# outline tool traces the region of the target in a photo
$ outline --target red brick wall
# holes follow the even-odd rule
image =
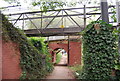
[[[81,42],[70,42],[70,53],[69,57],[70,57],[69,63],[71,63],[68,65],[72,65],[81,64]]]
[[[2,78],[5,79],[19,79],[21,73],[20,64],[19,66],[20,60],[20,54],[18,46],[18,44],[11,42],[6,42],[8,43],[4,42],[2,44],[2,58],[3,56],[2,61],[3,59],[2,64]]]
[[[81,42],[78,42],[70,41],[70,48],[69,46],[70,50],[69,59],[69,64],[67,65],[73,66],[71,65],[81,64]],[[61,42],[57,43],[59,42],[50,42],[48,46],[49,46],[50,49],[54,50],[58,48],[63,48],[67,53],[68,51],[68,45],[67,41],[63,41]],[[50,53],[52,53],[51,51]],[[55,58],[54,57],[54,59],[55,59]]]
[[[0,81],[2,78],[2,37],[0,37]]]

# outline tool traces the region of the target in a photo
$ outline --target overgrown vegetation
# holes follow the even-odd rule
[[[81,65],[76,65],[69,67],[74,73],[75,77],[78,78],[78,77],[82,71],[82,67],[84,66]]]
[[[16,43],[19,44],[20,54],[21,54],[20,58],[21,56],[20,60],[20,64],[22,71],[22,73],[20,79],[40,79],[44,77],[47,73],[46,68],[48,71],[48,67],[46,67],[46,65],[47,63],[45,65],[44,61],[45,61],[44,55],[45,54],[41,54],[43,53],[47,54],[45,53],[47,52],[43,52],[43,48],[45,50],[44,48],[48,49],[46,47],[40,48],[42,49],[42,52],[42,53],[41,52],[36,49],[32,44],[31,42],[27,40],[27,38],[23,33],[22,31],[16,28],[10,23],[9,24],[8,18],[7,20],[3,14],[2,16],[2,29],[3,31],[2,36],[4,41],[7,42],[11,41]],[[51,62],[50,65],[47,66],[52,66]],[[46,59],[48,58],[47,56]],[[47,61],[45,62],[49,62]]]
[[[116,63],[115,67],[116,73],[116,77],[119,78],[120,81],[120,53],[119,53],[120,50],[119,45],[120,47],[119,43],[120,45],[120,40],[118,39],[120,39],[119,35],[120,33],[120,29],[114,29],[114,32],[113,32],[115,36],[118,41],[117,40],[118,44],[118,49],[117,47],[118,51],[118,54],[119,52],[118,58],[115,62]]]
[[[112,6],[111,11],[113,14],[110,16],[113,21],[113,22],[117,22],[116,13],[116,9],[117,8],[113,7]]]
[[[103,80],[110,79],[111,77],[112,71],[115,67],[115,62],[117,57],[118,58],[117,48],[115,36],[113,34],[113,30],[112,25],[106,23],[101,21],[97,21],[93,22],[87,26],[87,27],[83,33],[83,60],[84,64],[82,73],[79,75],[79,79],[96,80]]]
[[[44,43],[45,39],[46,38],[40,37],[41,38],[35,37],[32,37],[28,38],[31,43],[37,48],[40,53],[41,54],[45,55],[42,57],[45,59],[44,63],[46,70],[46,72],[51,72],[53,69],[53,65],[51,63],[51,59],[52,61],[51,56],[51,55],[48,50],[47,46],[48,45]]]
[[[62,55],[63,54],[59,53],[57,54],[56,55],[56,64],[58,64],[60,62]]]

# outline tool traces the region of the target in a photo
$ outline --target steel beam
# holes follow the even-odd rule
[[[35,37],[42,36],[46,37],[51,36],[63,36],[74,35],[78,35],[83,29],[84,28],[76,27],[71,27],[69,28],[54,28],[40,29],[34,29],[24,30],[26,35],[30,37]],[[41,33],[37,32],[38,30],[42,32]]]
[[[118,27],[117,25],[118,30],[120,30],[120,8],[119,4],[120,6],[120,1],[116,0],[116,11],[117,19],[117,23]],[[118,37],[119,35],[118,40],[118,52],[120,55],[120,33],[118,33]],[[120,62],[120,56],[119,58],[119,64]]]
[[[10,14],[6,14],[6,16],[18,15],[23,14],[31,14],[40,13],[44,11],[30,11],[32,12],[28,12],[16,13]],[[84,7],[79,7],[81,8],[72,8],[64,9],[52,10],[48,10],[47,12],[57,11],[62,10],[73,10],[80,9],[84,9]],[[91,7],[86,7],[87,9],[92,8],[100,8],[100,6],[95,6]],[[110,9],[110,7],[114,7],[116,6],[113,5],[109,6]]]
[[[36,19],[47,18],[60,17],[65,17],[72,16],[76,16],[85,15],[81,13],[82,14],[74,14],[64,15],[52,16],[48,16],[38,17],[34,17],[24,18],[24,20],[32,19]],[[102,13],[86,13],[86,15],[100,15]],[[8,20],[10,21],[14,21],[18,19],[11,19],[13,20]],[[112,14],[112,12],[109,12],[109,14]],[[22,18],[18,20],[23,20],[23,18]]]

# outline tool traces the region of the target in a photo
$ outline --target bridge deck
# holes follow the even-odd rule
[[[77,27],[71,27],[69,28],[53,28],[39,29],[34,29],[24,30],[26,35],[30,37],[35,37],[42,36],[46,37],[51,36],[61,36],[74,35],[72,36],[79,35],[77,34],[81,32],[83,28]]]

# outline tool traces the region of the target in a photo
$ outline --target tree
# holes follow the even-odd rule
[[[19,0],[4,0],[4,1],[9,3],[10,4],[18,4],[16,5],[20,4],[20,1]]]
[[[55,10],[56,8],[60,8],[60,9],[64,7],[65,6],[75,6],[77,3],[73,1],[74,2],[68,2],[65,0],[50,0],[52,1],[48,0],[36,0],[38,1],[33,1],[32,5],[35,6],[39,6],[41,10],[45,12],[49,10]]]

